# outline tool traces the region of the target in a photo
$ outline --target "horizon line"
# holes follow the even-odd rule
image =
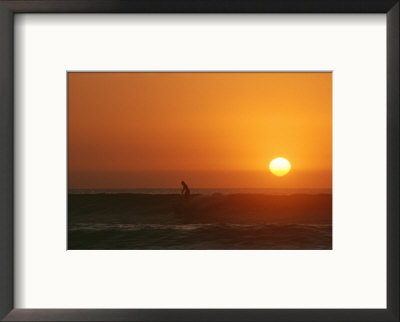
[[[224,188],[216,187],[208,187],[204,188],[200,187],[192,187],[189,189],[264,189],[285,190],[291,190],[295,189],[300,190],[328,190],[328,189],[332,190],[332,188],[331,187],[321,188],[323,187],[313,188],[282,188],[260,187],[254,187],[250,188],[246,187],[228,187]],[[176,189],[180,190],[182,188],[178,187],[153,187],[151,188],[141,187],[139,188],[68,188],[68,190],[139,190],[139,189],[143,190],[158,189]]]

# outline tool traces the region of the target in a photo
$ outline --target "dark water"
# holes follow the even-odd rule
[[[313,195],[272,196],[262,194],[198,195],[186,200],[175,194],[76,194],[70,194],[68,202],[68,249],[328,249],[332,249],[331,194]]]
[[[71,227],[69,233],[70,238],[69,249],[331,249],[331,225],[279,224],[259,224],[255,225],[233,224],[193,224],[171,225],[143,224],[136,225],[128,224],[113,225],[91,224],[81,224]]]

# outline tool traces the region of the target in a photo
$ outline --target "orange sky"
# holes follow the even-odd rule
[[[68,166],[69,188],[146,188],[179,187],[182,179],[195,188],[331,188],[332,164],[332,73],[80,73],[68,73]],[[269,172],[268,165],[272,159],[279,156],[287,158],[292,163],[292,170],[284,177],[276,177]]]

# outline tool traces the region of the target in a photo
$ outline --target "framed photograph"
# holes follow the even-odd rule
[[[68,72],[68,249],[166,249],[211,250],[332,249],[332,73],[246,72]]]
[[[0,317],[5,321],[304,321],[399,321],[399,1],[223,1],[50,1],[0,1],[0,230]]]

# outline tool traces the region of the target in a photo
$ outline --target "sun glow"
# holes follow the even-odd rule
[[[257,188],[286,189],[309,188],[332,188],[332,72],[260,72],[81,72],[68,72],[68,189],[87,189],[180,188],[180,181],[186,180],[190,188]],[[269,166],[271,160],[279,157],[287,158],[293,166],[285,176],[274,175]]]
[[[291,169],[291,165],[289,161],[287,159],[280,157],[279,157],[272,160],[269,165],[269,168],[272,173],[277,176],[283,176],[287,174],[290,170]]]

